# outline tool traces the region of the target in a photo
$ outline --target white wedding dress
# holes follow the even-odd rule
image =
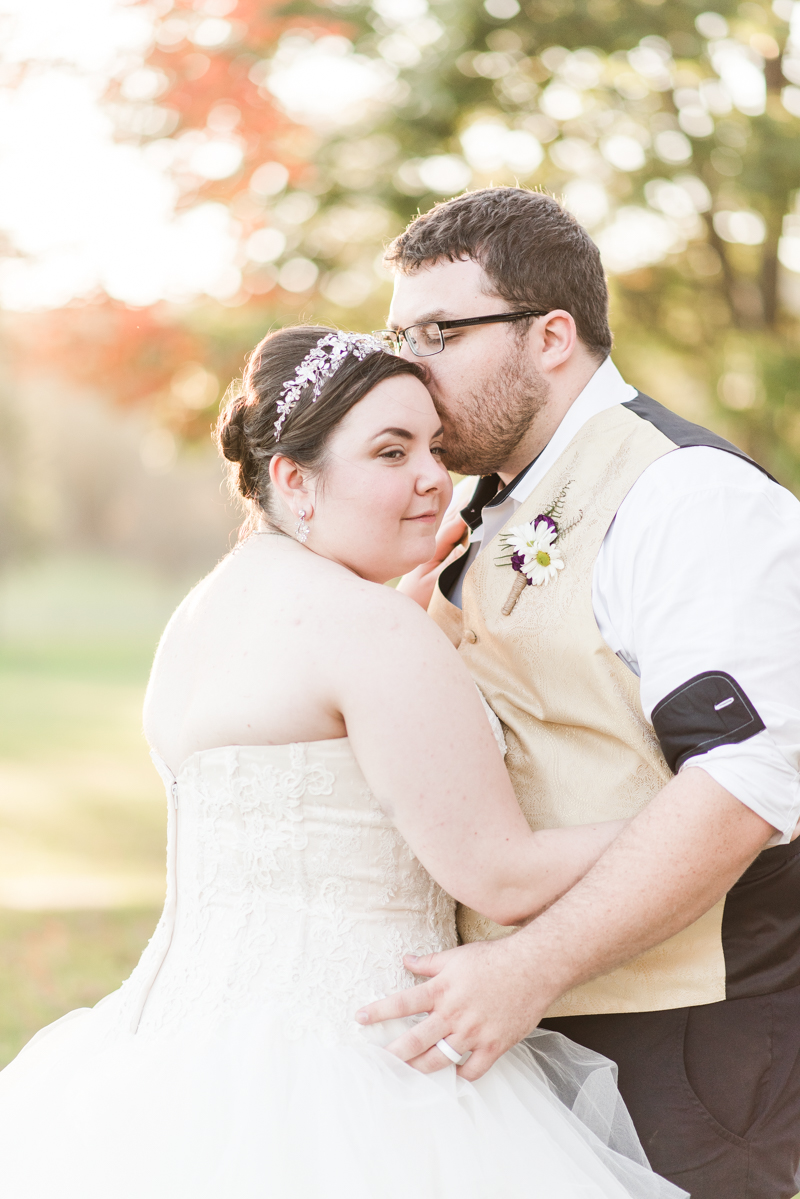
[[[38,1034],[0,1075],[0,1195],[5,1199],[409,1199],[676,1199],[685,1194],[650,1172],[614,1086],[611,1064],[551,1032],[509,1052],[477,1083],[465,1082],[451,1068],[425,1077],[384,1050],[406,1022],[364,1029],[352,1019],[361,1004],[414,983],[401,964],[403,953],[424,954],[455,945],[454,904],[420,865],[370,793],[347,739],[279,746],[218,748],[195,753],[175,777],[157,760],[169,795],[168,886],[165,912],[132,977],[94,1008],[74,1011]]]

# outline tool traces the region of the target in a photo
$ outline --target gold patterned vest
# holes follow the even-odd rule
[[[635,816],[672,776],[639,701],[639,680],[602,640],[593,612],[591,591],[594,562],[619,506],[644,469],[677,446],[668,436],[621,404],[600,413],[587,422],[496,538],[481,552],[464,578],[462,611],[448,602],[437,587],[429,611],[460,651],[475,681],[502,722],[508,746],[506,762],[521,808],[533,829],[557,827]],[[546,1015],[550,1016],[645,1011],[710,1003],[725,999],[725,962],[721,942],[723,900],[687,929],[611,973],[568,991]],[[503,530],[529,521],[548,508],[567,485],[561,528],[583,515],[560,539],[565,566],[551,583],[525,587],[509,616],[501,612],[517,575],[509,565],[498,565]],[[457,923],[462,941],[493,939],[512,932],[461,906]]]

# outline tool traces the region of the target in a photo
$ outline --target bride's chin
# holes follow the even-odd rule
[[[373,556],[366,557],[360,562],[349,562],[350,568],[363,577],[382,583],[391,583],[412,572],[418,567],[430,562],[436,551],[435,534],[430,534],[412,546],[400,544],[388,554],[385,545],[379,561]]]
[[[381,574],[387,576],[377,581],[392,585],[403,577],[410,574],[418,567],[429,561],[433,554],[429,553],[423,557],[415,555],[411,559],[407,556],[398,559],[389,565],[384,565]]]
[[[436,550],[435,538],[430,538],[430,544],[426,544],[424,548],[409,554],[405,554],[403,568],[401,574],[408,574],[420,567],[431,562]]]

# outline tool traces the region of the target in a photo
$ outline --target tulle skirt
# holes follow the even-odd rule
[[[240,1011],[208,1029],[185,1025],[177,1035],[157,1037],[111,1030],[115,995],[94,1008],[75,1011],[41,1032],[0,1075],[0,1194],[6,1199],[409,1199],[658,1199],[679,1199],[684,1193],[650,1172],[616,1088],[611,1064],[553,1032],[541,1032],[500,1059],[478,1083],[465,1082],[452,1068],[425,1077],[387,1052],[381,1044],[399,1033],[401,1022],[381,1030],[363,1030],[362,1040],[335,1045],[312,1036],[289,1040],[276,1016],[257,1008]]]

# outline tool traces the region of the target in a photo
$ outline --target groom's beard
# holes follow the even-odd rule
[[[453,408],[444,405],[434,392],[433,399],[444,425],[444,462],[449,470],[466,475],[489,475],[501,470],[518,448],[520,442],[549,397],[549,386],[545,377],[531,368],[520,353],[481,385],[480,390],[462,392]]]

